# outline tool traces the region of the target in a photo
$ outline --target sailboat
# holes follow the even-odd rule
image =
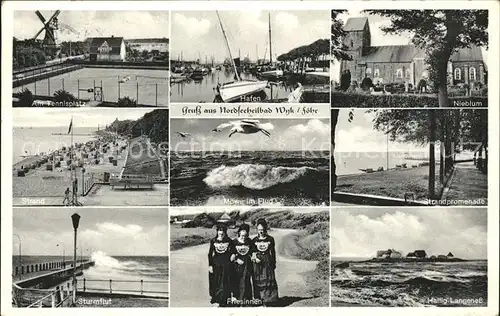
[[[271,23],[270,12],[269,14],[269,41],[270,57],[270,61],[271,69],[267,71],[264,71],[260,73],[262,77],[271,78],[278,78],[282,76],[283,76],[283,70],[280,70],[272,67],[272,50],[271,31]]]
[[[238,73],[237,68],[232,56],[228,40],[221,21],[218,11],[216,12],[221,28],[229,55],[233,69],[235,72],[235,77],[236,81],[218,84],[216,88],[216,94],[217,92],[223,102],[227,102],[244,101],[246,97],[263,91],[267,87],[268,83],[267,81],[255,80],[241,79]]]
[[[214,65],[214,58],[212,55],[211,63],[210,72],[215,72],[217,70],[215,66]]]

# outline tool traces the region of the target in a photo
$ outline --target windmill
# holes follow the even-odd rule
[[[56,48],[56,36],[55,31],[59,29],[58,26],[58,15],[60,14],[60,10],[57,10],[47,21],[41,13],[37,9],[36,14],[43,24],[43,27],[38,31],[34,37],[35,40],[44,30],[45,34],[43,41],[43,47]]]

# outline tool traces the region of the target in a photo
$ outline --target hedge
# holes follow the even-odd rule
[[[334,91],[331,97],[331,106],[337,108],[380,108],[403,107],[414,108],[435,107],[439,107],[437,95],[400,94],[386,95],[374,95],[358,93],[349,93]],[[484,96],[461,96],[459,97],[449,97],[449,107],[488,107],[488,98]]]

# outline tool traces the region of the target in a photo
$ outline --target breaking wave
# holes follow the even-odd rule
[[[203,181],[209,186],[213,188],[219,188],[241,186],[255,190],[262,190],[284,183],[289,183],[308,176],[310,174],[317,172],[317,169],[310,167],[289,167],[254,164],[242,164],[230,167],[223,165],[210,171]]]
[[[117,272],[120,271],[124,272],[128,272],[142,274],[151,274],[158,270],[157,268],[145,265],[133,260],[119,260],[110,256],[105,253],[101,251],[97,251],[92,254],[92,259],[95,263],[95,268],[101,270],[105,270]]]
[[[410,264],[395,264],[391,265],[373,264],[369,266],[363,263],[351,263],[352,268],[333,268],[331,278],[332,305],[338,304],[349,304],[367,306],[452,306],[464,304],[457,300],[465,298],[475,299],[475,306],[485,306],[487,299],[487,288],[488,280],[485,262],[464,262],[466,263],[436,266],[431,264],[414,265]]]

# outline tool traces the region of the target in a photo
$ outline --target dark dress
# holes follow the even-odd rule
[[[278,301],[278,288],[275,275],[276,261],[275,242],[273,237],[267,236],[262,239],[257,236],[252,240],[255,250],[256,256],[260,261],[259,263],[253,262],[253,278],[254,298],[261,300],[264,305],[271,305]]]
[[[209,273],[209,293],[211,297],[211,303],[219,303],[219,306],[227,306],[228,302],[231,297],[231,277],[233,273],[233,266],[230,257],[233,251],[233,244],[231,239],[227,236],[220,240],[213,238],[210,242],[210,246],[208,256],[209,266],[213,266],[213,273]]]
[[[251,258],[253,251],[253,244],[251,238],[246,238],[244,242],[240,242],[237,238],[233,240],[234,247],[234,251],[236,258],[233,263],[235,276],[234,281],[234,287],[233,291],[234,297],[238,300],[250,300],[253,298],[251,281],[253,268]],[[236,262],[237,259],[240,259],[244,262],[241,265]]]

